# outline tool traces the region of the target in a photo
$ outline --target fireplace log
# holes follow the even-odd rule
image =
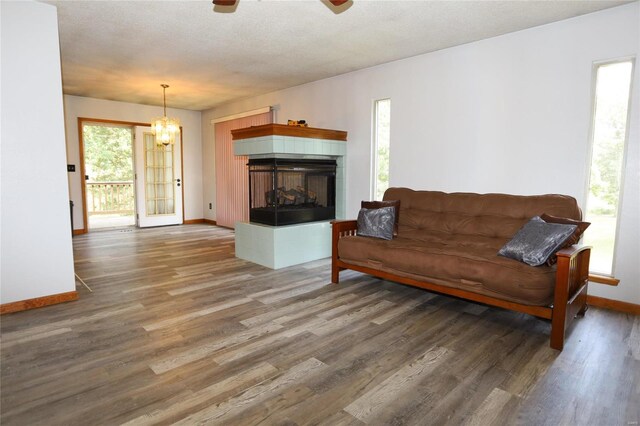
[[[317,197],[317,193],[313,191],[309,190],[305,190],[305,188],[301,186],[297,186],[296,189],[298,191],[302,194],[306,194],[307,199],[308,197],[309,202],[314,202],[314,204]]]

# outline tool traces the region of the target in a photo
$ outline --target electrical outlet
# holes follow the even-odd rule
[[[211,211],[212,207],[212,203],[209,203],[209,208]]]

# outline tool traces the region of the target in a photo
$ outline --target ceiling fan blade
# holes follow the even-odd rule
[[[335,6],[339,6],[345,3],[350,0],[329,0],[331,4],[333,4]]]
[[[212,3],[217,6],[234,6],[236,2],[236,0],[213,0]]]

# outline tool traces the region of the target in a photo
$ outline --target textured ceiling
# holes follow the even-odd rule
[[[572,17],[625,3],[625,1],[388,1],[356,0],[340,13],[321,0],[240,0],[234,13],[216,13],[210,1],[65,1],[46,1],[58,7],[64,93],[74,95],[153,105],[162,105],[161,83],[168,83],[167,102],[170,107],[198,110],[214,107],[223,103],[297,85],[404,58]]]

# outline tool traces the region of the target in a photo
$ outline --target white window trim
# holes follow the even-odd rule
[[[620,58],[593,62],[592,68],[590,121],[590,125],[588,151],[586,167],[586,181],[584,193],[584,211],[585,217],[589,207],[588,204],[590,189],[591,166],[593,161],[593,154],[595,130],[596,98],[597,72],[599,67],[614,64],[626,62],[631,62],[631,74],[629,90],[629,96],[627,108],[627,116],[625,130],[625,135],[621,168],[620,187],[616,216],[616,229],[614,240],[611,274],[605,274],[601,272],[589,271],[592,274],[605,277],[615,277],[617,251],[620,232],[620,221],[624,197],[624,191],[627,159],[630,124],[631,120],[631,111],[634,85],[635,63],[635,56],[629,56]]]

